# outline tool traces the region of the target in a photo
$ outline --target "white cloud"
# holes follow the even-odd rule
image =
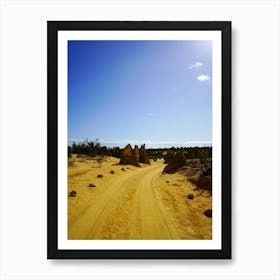
[[[190,65],[188,68],[189,69],[198,68],[204,65],[203,64],[202,62],[195,62],[195,63]]]
[[[200,82],[210,81],[210,77],[207,75],[202,74],[202,75],[197,76],[197,80],[202,81]]]

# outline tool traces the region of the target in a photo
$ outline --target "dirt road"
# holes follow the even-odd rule
[[[110,182],[100,199],[93,204],[77,219],[69,226],[69,237],[76,239],[98,239],[104,237],[104,228],[108,228],[105,234],[117,232],[119,229],[124,236],[129,235],[129,239],[178,239],[179,237],[163,206],[161,201],[154,189],[153,180],[156,176],[160,174],[162,170],[162,166],[151,166],[144,169],[135,170],[133,173],[122,176]],[[128,218],[126,225],[123,215]],[[109,220],[110,224],[107,224]]]
[[[167,188],[163,193],[159,183],[163,184],[162,177],[163,164],[155,164],[142,168],[136,168],[133,170],[127,170],[118,176],[113,177],[102,187],[102,191],[92,193],[91,197],[85,207],[75,215],[68,220],[68,239],[127,239],[136,240],[143,239],[147,240],[152,239],[186,239],[185,233],[189,230],[189,239],[206,238],[195,230],[196,225],[190,222],[192,218],[191,215],[187,224],[188,230],[184,230],[185,224],[178,215],[183,212],[181,216],[187,219],[188,205],[184,194],[172,187],[172,192],[175,190],[177,197],[176,199],[172,193],[173,200],[168,202],[170,195]],[[184,201],[180,204],[180,202],[174,204],[175,199],[179,200],[182,196]],[[192,215],[193,210],[188,213]],[[181,205],[184,209],[179,209]]]

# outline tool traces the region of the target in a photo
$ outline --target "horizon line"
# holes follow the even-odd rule
[[[202,140],[194,141],[162,141],[140,140],[123,140],[111,141],[103,140],[96,138],[97,139],[85,138],[84,139],[78,138],[72,138],[68,139],[68,145],[72,146],[71,145],[75,142],[75,143],[79,143],[87,141],[98,141],[102,146],[113,147],[124,147],[128,145],[129,144],[133,146],[134,145],[140,145],[145,144],[146,148],[156,148],[187,147],[207,147],[212,146],[212,141],[200,141]]]

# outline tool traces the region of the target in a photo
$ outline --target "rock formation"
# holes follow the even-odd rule
[[[187,159],[184,167],[181,169],[186,176],[189,177],[193,176],[199,174],[197,175],[211,176],[212,178],[212,160],[213,159],[209,158],[202,159],[196,158],[192,159]]]
[[[184,166],[186,161],[185,156],[183,152],[176,152],[171,153],[167,153],[167,154],[164,161],[168,163],[166,167],[164,168],[163,173],[165,173],[172,174],[177,172],[179,168],[180,168]]]
[[[135,145],[134,151],[133,151],[135,156],[136,162],[138,162],[139,164],[140,153],[139,149],[137,145]]]
[[[210,176],[206,176],[201,174],[197,174],[197,175],[192,176],[188,178],[188,180],[199,188],[202,189],[210,191],[212,190],[212,177]]]
[[[167,151],[167,153],[164,157],[164,163],[167,164],[171,162],[174,156],[175,152],[173,151]]]
[[[189,156],[180,151],[176,152],[172,151],[168,151],[164,158],[166,165],[162,173],[166,173],[171,174],[176,173],[178,170],[182,174],[187,177],[188,181],[194,184],[197,188],[206,190],[212,192],[212,158],[186,158]]]
[[[145,144],[141,145],[140,151],[139,162],[141,163],[150,164],[150,161],[149,156],[145,148]]]
[[[120,158],[120,163],[118,164],[130,164],[139,167],[139,161],[137,159],[139,154],[139,150],[138,147],[133,150],[130,144],[129,144],[121,151]],[[137,152],[138,150],[138,154],[137,156]]]
[[[136,144],[134,149],[133,150],[130,144],[129,144],[121,151],[120,156],[120,160],[119,164],[128,164],[140,167],[139,161],[141,163],[151,164],[150,163],[149,156],[146,151],[145,148],[145,144],[141,146],[140,150]]]
[[[184,167],[180,168],[180,172],[186,176],[190,182],[194,184],[198,188],[210,191],[212,190],[212,158],[204,158],[202,159],[197,158],[193,159],[187,159]]]

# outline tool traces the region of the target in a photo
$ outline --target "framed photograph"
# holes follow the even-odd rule
[[[48,259],[231,259],[231,21],[199,22],[143,22],[49,21],[47,25],[48,31],[48,207]]]

